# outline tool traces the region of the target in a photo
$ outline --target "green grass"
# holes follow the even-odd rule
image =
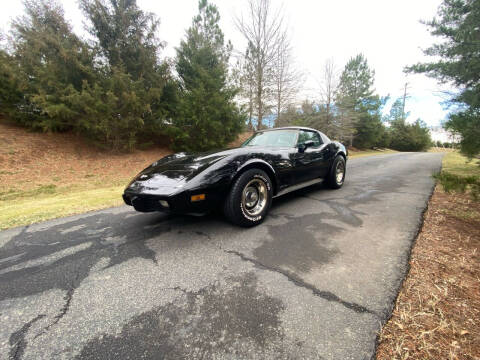
[[[12,190],[0,194],[0,229],[4,229],[12,227],[30,224],[51,219],[119,205],[123,203],[121,195],[125,185],[112,185],[104,184],[104,187],[96,188],[90,185],[85,188],[74,186],[58,188],[54,185],[46,185],[33,190],[23,192]]]
[[[480,166],[477,159],[469,160],[458,152],[454,152],[449,152],[443,157],[442,166],[442,171],[434,176],[440,183],[445,192],[449,193],[451,192],[470,193],[474,200],[480,200]]]
[[[56,191],[56,185],[52,184],[44,185],[40,186],[35,189],[25,191],[10,189],[4,192],[0,192],[0,201],[12,200],[23,197],[29,197],[36,196],[44,194],[54,194]]]
[[[457,151],[449,152],[443,157],[442,170],[455,175],[462,176],[480,176],[480,169],[479,160],[474,159],[470,161],[469,159],[462,155]]]

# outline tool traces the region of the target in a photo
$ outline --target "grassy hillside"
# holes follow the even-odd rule
[[[22,128],[0,123],[0,228],[4,228],[21,225],[53,218],[121,204],[121,193],[124,187],[133,176],[149,164],[169,153],[169,149],[157,148],[126,154],[119,154],[100,150],[86,143],[81,139],[72,134],[46,134],[29,132]]]

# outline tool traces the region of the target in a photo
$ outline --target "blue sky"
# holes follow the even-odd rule
[[[319,97],[318,81],[321,77],[322,66],[327,59],[333,58],[339,73],[350,57],[362,52],[376,73],[375,89],[380,96],[390,95],[391,99],[384,110],[388,114],[391,103],[402,94],[405,81],[410,82],[409,91],[410,97],[407,102],[406,110],[411,112],[409,120],[413,121],[420,117],[430,125],[439,125],[447,113],[441,104],[444,99],[440,94],[444,91],[453,91],[451,87],[438,85],[435,81],[422,75],[407,75],[402,71],[406,65],[428,60],[421,51],[437,40],[428,33],[426,26],[420,23],[421,19],[431,19],[436,13],[441,0],[404,0],[400,1],[386,0],[338,0],[334,1],[314,0],[271,0],[274,7],[282,7],[289,27],[291,40],[297,65],[305,74],[304,90],[299,94],[298,103],[305,98],[315,99]],[[158,15],[161,20],[159,35],[167,44],[162,56],[175,56],[175,50],[197,10],[198,0],[165,1],[153,0],[137,0],[141,7]],[[230,0],[210,0],[219,6],[221,17],[221,25],[227,39],[231,40],[236,51],[244,50],[245,42],[234,26],[234,17],[245,10],[246,1]],[[76,0],[62,0],[66,16],[71,22],[77,33],[84,34],[83,18],[78,8]],[[3,4],[0,14],[0,29],[7,30],[10,19],[22,13],[22,5],[20,0],[13,0]]]

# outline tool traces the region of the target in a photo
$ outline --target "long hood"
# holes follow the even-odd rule
[[[183,187],[185,183],[216,162],[228,156],[246,151],[240,148],[226,150],[197,153],[178,153],[167,156],[155,162],[138,174],[129,185],[127,189],[134,190],[140,190],[144,192],[156,191],[160,188],[168,188],[172,190]]]

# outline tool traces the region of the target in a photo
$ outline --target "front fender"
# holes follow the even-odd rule
[[[251,159],[241,164],[231,176],[231,183],[244,171],[253,168],[258,168],[264,170],[268,174],[271,179],[273,183],[274,191],[274,195],[277,191],[278,187],[278,181],[277,174],[273,166],[269,163],[263,159],[255,158],[256,159]]]

